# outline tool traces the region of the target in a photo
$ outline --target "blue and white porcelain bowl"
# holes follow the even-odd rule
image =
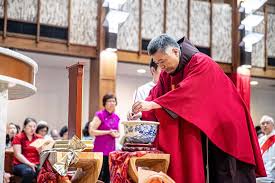
[[[149,144],[154,142],[157,132],[157,127],[158,129],[159,122],[149,121],[125,121],[120,124],[123,124],[124,126],[125,139],[124,142],[131,143],[136,143]]]

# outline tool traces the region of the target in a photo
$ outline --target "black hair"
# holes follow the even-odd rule
[[[68,132],[68,127],[67,126],[63,126],[60,131],[59,133],[60,137],[63,137],[66,132]]]
[[[17,131],[17,133],[19,133],[21,128],[19,125],[15,124]]]
[[[30,122],[33,122],[37,124],[37,121],[33,118],[28,117],[28,118],[25,119],[23,124],[23,128],[27,126]]]
[[[179,49],[180,49],[180,47],[176,40],[166,34],[162,34],[152,39],[149,43],[147,47],[148,54],[151,55],[155,54],[158,51],[165,52],[168,47],[175,47]]]
[[[255,129],[257,136],[258,136],[263,133],[260,126],[256,126]]]
[[[103,97],[102,103],[103,101],[103,104],[104,108],[108,99],[115,99],[117,105],[117,97],[116,99],[115,95],[111,94],[105,94]]]
[[[88,137],[86,136],[90,136],[89,131],[89,126],[91,121],[90,121],[86,123],[85,126],[82,131],[83,135],[83,136]]]
[[[49,127],[47,125],[43,124],[38,124],[36,130],[37,135],[39,131],[45,128],[47,128],[47,132],[48,134]]]
[[[158,67],[158,65],[152,60],[154,59],[151,59],[149,65],[151,69],[153,67],[156,71]]]

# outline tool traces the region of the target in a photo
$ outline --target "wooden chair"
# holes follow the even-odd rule
[[[12,175],[10,181],[10,183],[17,183],[21,182],[21,177],[17,176],[13,174],[13,162],[12,164],[14,157],[14,152],[10,150],[6,150],[5,152],[5,156],[4,167],[5,172],[10,173]],[[35,178],[33,181],[34,182],[36,182]]]

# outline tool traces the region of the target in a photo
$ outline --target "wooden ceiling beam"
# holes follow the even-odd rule
[[[261,68],[253,68],[252,66],[251,72],[251,76],[253,77],[257,77],[270,78],[275,79],[275,69],[271,68],[269,69],[268,67],[267,69]]]
[[[149,64],[150,58],[151,57],[147,54],[143,54],[145,53],[140,54],[137,52],[132,52],[120,50],[117,51],[118,57],[118,61],[120,62],[124,62],[140,64]]]
[[[13,48],[22,50],[38,52],[45,53],[63,55],[80,57],[95,58],[96,56],[96,48],[91,46],[80,45],[76,45],[70,44],[69,48],[66,43],[54,41],[49,40],[49,41],[40,39],[38,45],[35,39],[26,38],[18,37],[11,37],[9,36],[4,39],[0,39],[0,46],[9,48]]]

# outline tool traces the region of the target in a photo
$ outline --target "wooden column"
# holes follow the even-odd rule
[[[115,93],[116,72],[117,68],[117,53],[104,50],[106,46],[105,45],[106,34],[104,29],[103,24],[105,18],[106,12],[102,6],[103,0],[98,0],[98,18],[97,41],[97,57],[95,60],[91,60],[90,67],[90,83],[89,116],[89,120],[93,120],[92,119],[96,111],[103,107],[102,104],[102,100],[103,96],[107,93]]]
[[[82,120],[82,102],[83,74],[83,64],[79,63],[78,63],[67,68],[69,72],[69,100],[68,121],[68,132],[69,138],[74,137],[72,136],[76,135],[80,138],[81,138],[81,134],[82,126],[81,128]]]
[[[36,41],[36,43],[39,43],[40,39],[40,24],[41,10],[41,0],[38,0],[37,3],[38,8],[37,9],[37,21],[36,19],[37,26]]]
[[[141,56],[142,54],[142,13],[143,9],[142,11],[143,0],[139,0],[139,27],[138,25],[139,29],[138,36],[138,42],[139,40],[138,45],[139,43],[138,49],[139,47],[138,55]]]
[[[5,39],[7,35],[7,27],[8,13],[7,14],[8,10],[8,0],[4,0],[3,4],[4,2],[4,9],[3,7],[4,11],[4,16],[3,14],[4,18],[3,16],[4,19],[3,32],[3,39]]]
[[[103,96],[107,93],[111,93],[115,94],[116,79],[117,61],[117,53],[115,52],[103,50],[100,54],[100,88],[99,103],[100,107],[104,107],[102,105],[102,100]]]
[[[104,49],[105,45],[105,34],[103,26],[103,24],[105,16],[105,12],[103,6],[102,8],[103,0],[98,0],[98,7],[97,12],[98,10],[97,23],[97,41],[96,54],[96,58],[91,60],[90,65],[90,80],[89,99],[89,120],[93,120],[92,119],[95,113],[100,107],[99,103],[100,95],[100,90],[99,92],[100,84],[100,62],[99,58],[100,56],[100,52]]]
[[[238,0],[232,0],[231,7],[232,5],[232,72],[237,72],[237,69],[240,64],[240,50],[239,46],[240,40],[239,32],[238,28],[240,24],[240,19],[238,9]]]

